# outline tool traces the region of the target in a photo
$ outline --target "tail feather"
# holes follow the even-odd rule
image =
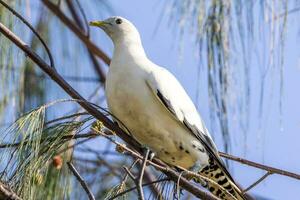
[[[205,187],[213,194],[217,197],[223,200],[246,200],[245,196],[243,194],[239,188],[235,183],[232,178],[227,176],[218,165],[217,163],[212,161],[211,159],[210,165],[207,166],[201,169],[199,172],[200,175],[203,176],[212,181],[205,181],[205,184],[201,184]]]

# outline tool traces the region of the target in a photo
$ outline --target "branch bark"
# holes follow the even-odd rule
[[[0,199],[9,200],[23,200],[15,193],[6,185],[1,182],[0,183]]]
[[[300,180],[300,175],[284,170],[283,170],[276,168],[268,166],[258,163],[241,158],[231,155],[221,152],[219,152],[220,156],[221,156],[228,159],[233,160],[246,165],[261,169],[269,172],[273,174],[279,174],[285,176],[286,176]]]

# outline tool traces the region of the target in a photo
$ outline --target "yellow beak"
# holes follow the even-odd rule
[[[89,22],[90,27],[91,26],[102,27],[107,23],[104,21],[93,21]]]

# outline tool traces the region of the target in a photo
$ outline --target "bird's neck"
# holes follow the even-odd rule
[[[137,38],[121,38],[120,40],[114,41],[114,52],[113,56],[116,57],[120,57],[117,59],[122,59],[122,57],[128,59],[134,59],[139,58],[139,59],[143,58],[147,58],[141,41],[139,37]]]

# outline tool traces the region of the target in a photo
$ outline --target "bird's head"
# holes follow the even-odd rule
[[[103,21],[93,21],[89,23],[92,26],[98,27],[102,29],[112,40],[115,44],[119,42],[125,41],[129,41],[134,42],[131,40],[139,40],[140,37],[138,32],[134,25],[128,20],[124,18],[118,16],[114,16],[107,19]]]

